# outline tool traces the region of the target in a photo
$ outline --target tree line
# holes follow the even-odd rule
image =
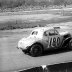
[[[0,0],[0,8],[13,8],[21,6],[26,6],[24,7],[33,6],[42,6],[43,8],[43,6],[56,5],[66,5],[64,6],[72,4],[72,0],[43,0],[39,1],[35,0]]]

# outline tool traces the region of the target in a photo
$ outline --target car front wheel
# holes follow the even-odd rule
[[[38,44],[34,44],[33,46],[32,44],[30,51],[30,55],[34,57],[40,56],[42,53],[42,46]]]

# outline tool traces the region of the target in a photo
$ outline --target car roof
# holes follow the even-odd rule
[[[53,27],[38,27],[33,30],[34,31],[43,31],[43,32],[50,29],[53,29]]]
[[[37,27],[32,31],[44,31],[52,29],[63,30],[65,29],[66,31],[67,27],[68,26],[47,26],[43,27]]]

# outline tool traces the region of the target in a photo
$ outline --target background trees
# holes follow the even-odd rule
[[[12,8],[20,6],[38,6],[36,5],[40,6],[44,6],[55,5],[66,5],[64,6],[71,4],[72,4],[72,0],[0,0],[0,8]]]

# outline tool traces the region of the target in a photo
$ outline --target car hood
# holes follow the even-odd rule
[[[19,45],[20,43],[22,47],[25,48],[28,46],[30,46],[36,42],[37,41],[41,39],[34,37],[26,37],[28,38],[23,38],[19,41]]]
[[[26,38],[22,38],[21,41],[26,42],[32,42],[37,40],[38,39],[40,38],[32,37],[28,37]]]

